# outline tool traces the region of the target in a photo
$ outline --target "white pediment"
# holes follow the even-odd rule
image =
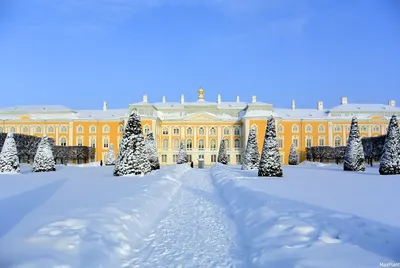
[[[189,116],[184,119],[184,121],[219,121],[220,119],[218,117],[208,113],[198,113]]]

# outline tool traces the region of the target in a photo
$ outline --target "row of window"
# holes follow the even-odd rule
[[[375,133],[380,133],[381,131],[381,126],[377,125],[375,125],[372,127],[372,131]],[[310,125],[306,125],[305,130],[306,133],[310,133],[313,132],[313,127]],[[338,125],[335,125],[334,128],[334,132],[342,132],[342,126]],[[325,126],[323,125],[319,125],[318,128],[318,132],[320,133],[324,133],[325,131]],[[363,125],[359,127],[361,132],[366,132],[368,131],[368,127],[366,125]],[[292,132],[299,132],[299,126],[295,124],[292,127]],[[282,124],[278,125],[278,132],[284,132],[284,128]],[[253,127],[256,131],[257,132],[258,130],[257,125],[252,125],[252,129]],[[347,126],[347,130],[349,133],[350,129],[350,126],[351,125]]]
[[[217,161],[217,155],[215,154],[211,155],[210,156],[210,162],[212,163],[216,163]],[[163,163],[167,163],[168,161],[168,156],[164,154],[162,155],[161,156],[161,162]],[[237,164],[241,164],[242,162],[242,156],[240,155],[236,155],[235,159]],[[178,155],[176,154],[174,155],[173,156],[173,162],[176,163],[178,158]],[[192,155],[188,154],[188,161],[191,162],[192,162]],[[231,161],[229,153],[227,156],[228,163],[232,162]],[[201,159],[205,159],[204,156],[205,155],[199,155],[198,158]]]
[[[187,151],[188,150],[192,150],[194,146],[193,147],[193,143],[192,139],[187,139],[185,142]],[[163,139],[162,142],[162,146],[163,150],[168,150],[169,148],[169,140],[167,139]],[[199,139],[198,142],[198,149],[203,151],[205,147],[205,143],[204,139]],[[215,139],[211,139],[210,144],[210,149],[212,150],[216,150],[217,148],[217,140]],[[178,150],[180,146],[180,140],[178,139],[174,139],[173,142],[173,149]],[[241,140],[239,139],[235,139],[234,142],[234,148],[236,149],[240,149],[241,147]],[[230,147],[230,142],[228,139],[224,139],[225,147],[229,149]]]
[[[110,141],[108,137],[103,137],[102,141],[103,145],[104,150],[105,149],[109,148]],[[68,141],[66,137],[61,137],[59,140],[59,145],[63,146],[67,146]],[[76,141],[76,145],[79,146],[85,146],[83,137],[77,137]],[[89,146],[95,148],[96,146],[96,138],[94,137],[90,137],[89,140]],[[118,145],[119,143],[122,137],[118,137]]]
[[[334,147],[343,146],[342,138],[338,136],[335,136],[334,139]],[[313,137],[308,136],[305,138],[306,142],[306,147],[312,147],[313,145]],[[282,136],[279,136],[277,139],[278,143],[278,147],[281,149],[284,148],[284,140]],[[299,137],[297,136],[293,136],[292,139],[292,143],[297,149],[299,146]],[[321,136],[319,137],[318,138],[318,146],[326,146],[325,137]]]
[[[34,132],[37,133],[43,133],[44,128],[41,126],[35,126],[34,128]],[[59,129],[60,129],[60,133],[67,133],[68,131],[68,127],[66,126],[60,126]],[[105,133],[109,133],[110,131],[110,127],[106,125],[102,127],[102,132]],[[48,126],[46,132],[49,133],[54,133],[56,128],[52,126]],[[29,133],[30,129],[28,126],[23,126],[22,129],[22,133]],[[76,132],[79,133],[83,133],[83,126],[77,126]],[[90,133],[95,133],[96,131],[96,126],[91,126],[89,127]],[[16,128],[12,126],[12,127],[9,128],[9,132],[10,132],[16,133]],[[119,128],[119,132],[123,132],[125,127],[121,126]],[[5,132],[3,128],[4,127],[0,127],[0,133],[1,133]]]
[[[217,134],[216,128],[215,127],[211,127],[209,131],[209,135],[212,136],[216,136]],[[193,134],[193,129],[192,127],[188,127],[186,130],[186,135],[188,136],[192,136]],[[239,127],[235,127],[234,130],[234,135],[239,136],[241,135],[241,128]],[[205,129],[202,127],[201,126],[198,130],[198,135],[200,136],[204,136],[205,134]],[[174,127],[173,130],[173,135],[180,135],[180,128],[178,127]],[[226,135],[230,135],[231,131],[229,127],[225,127],[223,130],[223,134]],[[162,130],[162,134],[164,135],[168,135],[169,133],[169,129],[165,127]]]

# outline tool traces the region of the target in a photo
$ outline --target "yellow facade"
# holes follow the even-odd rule
[[[389,101],[388,105],[380,104],[353,104],[347,102],[347,98],[343,98],[339,105],[330,109],[323,109],[323,102],[318,102],[316,109],[297,109],[293,100],[291,108],[275,108],[270,104],[257,101],[254,95],[250,103],[240,101],[238,96],[236,102],[222,102],[220,94],[215,102],[205,101],[204,96],[204,90],[199,89],[197,101],[185,102],[183,94],[180,102],[167,102],[164,96],[161,102],[149,103],[146,94],[141,102],[132,104],[126,109],[109,110],[105,102],[102,110],[81,110],[76,111],[62,106],[22,106],[0,109],[0,132],[12,132],[38,136],[45,134],[54,139],[57,145],[75,146],[77,145],[92,146],[96,148],[96,161],[104,160],[110,144],[114,144],[116,155],[123,133],[123,129],[131,109],[136,109],[141,116],[143,130],[145,134],[149,131],[154,132],[161,165],[173,164],[177,157],[180,141],[184,138],[189,156],[196,164],[199,157],[204,157],[206,165],[216,162],[219,145],[222,139],[226,141],[230,163],[235,164],[242,161],[250,128],[256,126],[258,142],[260,153],[262,148],[267,120],[270,115],[274,116],[276,120],[277,137],[283,163],[287,164],[290,147],[293,143],[297,144],[297,150],[302,162],[305,158],[306,147],[319,145],[332,146],[344,146],[346,142],[352,117],[356,116],[359,120],[360,134],[365,137],[382,135],[386,133],[389,117],[394,114],[400,115],[400,108],[396,107],[394,101]]]

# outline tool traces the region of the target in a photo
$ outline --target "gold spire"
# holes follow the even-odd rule
[[[204,100],[204,91],[201,86],[198,91],[198,100]]]

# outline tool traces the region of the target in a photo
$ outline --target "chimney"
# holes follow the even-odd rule
[[[318,101],[317,104],[317,109],[319,110],[323,110],[323,102],[322,101]]]
[[[292,100],[291,109],[294,110],[295,110],[295,100]]]
[[[236,102],[240,102],[240,97],[238,95],[236,98]]]
[[[255,103],[256,101],[256,96],[252,96],[252,103]]]
[[[390,100],[389,102],[388,100],[388,105],[394,107],[395,107],[395,100]]]
[[[182,93],[180,102],[183,103],[184,103],[184,93],[183,95]]]
[[[348,102],[347,101],[347,97],[343,97],[342,96],[341,101],[342,106],[343,104],[347,104]]]
[[[221,96],[222,95],[218,94],[217,99],[217,103],[221,103]]]
[[[146,94],[144,95],[143,96],[143,102],[146,103],[148,102],[148,98]]]
[[[164,95],[162,98],[162,102],[165,103],[166,101],[166,97]]]
[[[107,103],[105,100],[103,103],[103,111],[105,111],[109,108],[107,108]]]

